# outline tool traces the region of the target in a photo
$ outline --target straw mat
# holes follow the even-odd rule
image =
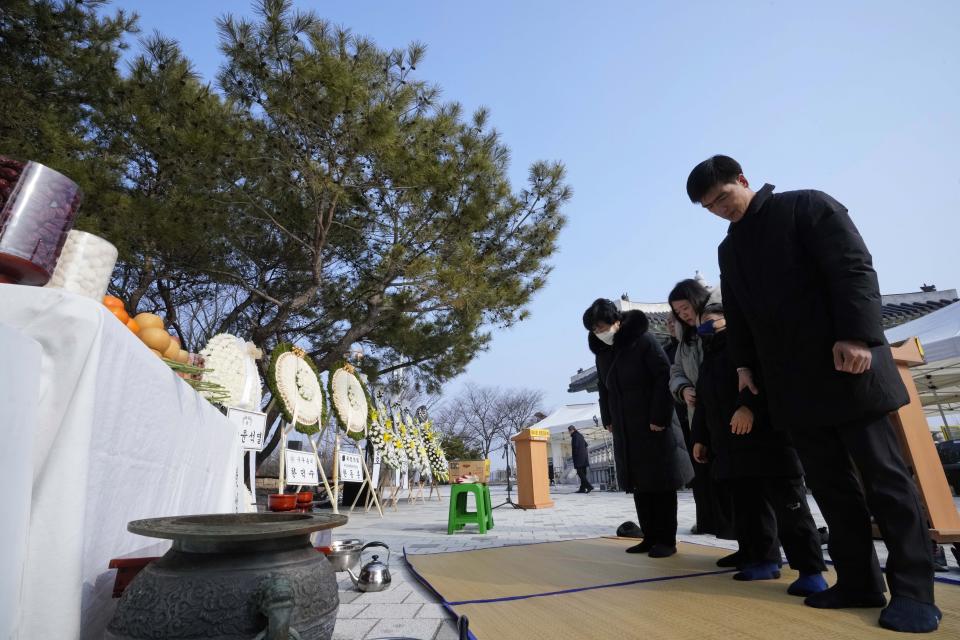
[[[731,579],[732,571],[719,570],[713,562],[727,551],[704,546],[680,543],[678,555],[663,560],[623,553],[636,540],[592,539],[462,552],[406,556],[409,564],[455,614],[468,616],[473,637],[483,640],[582,638],[591,639],[626,639],[767,640],[779,638],[798,640],[904,638],[876,626],[879,609],[827,611],[804,607],[802,599],[785,594],[787,586],[797,575],[787,567],[778,581],[738,582]],[[960,586],[936,583],[937,602],[944,614],[940,629],[933,637],[960,638]],[[827,581],[832,583],[835,577],[831,571]]]

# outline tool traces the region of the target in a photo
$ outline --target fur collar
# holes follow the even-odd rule
[[[612,347],[607,345],[597,338],[591,331],[588,335],[588,344],[591,351],[595,354],[612,350],[617,351],[629,347],[648,330],[649,322],[645,314],[637,309],[623,313],[620,328],[614,336],[614,343]]]

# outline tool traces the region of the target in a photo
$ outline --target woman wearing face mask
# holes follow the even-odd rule
[[[678,328],[676,336],[679,342],[671,369],[670,390],[676,400],[686,404],[688,417],[692,425],[696,401],[696,387],[703,355],[702,345],[697,333],[697,321],[699,315],[707,304],[723,302],[719,288],[707,289],[699,280],[687,279],[678,282],[667,297]],[[695,478],[693,484],[693,492],[696,505],[696,526],[692,533],[711,534],[724,539],[736,539],[729,497],[724,495],[722,489],[715,486],[711,478],[710,463],[695,465]],[[740,559],[736,553],[721,559],[718,564],[724,567],[736,567]]]
[[[638,518],[645,535],[641,543],[627,549],[628,553],[646,553],[655,558],[676,554],[677,491],[693,477],[693,470],[675,414],[669,388],[669,363],[658,341],[647,332],[648,320],[641,311],[620,312],[611,300],[597,299],[583,314],[583,323],[588,332],[588,345],[596,357],[600,409],[604,426],[612,433],[618,483],[623,490],[633,494]]]

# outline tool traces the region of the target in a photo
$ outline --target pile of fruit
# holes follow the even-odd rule
[[[178,337],[167,332],[163,318],[153,313],[140,313],[131,318],[125,308],[125,302],[114,296],[108,295],[103,298],[103,305],[148,347],[152,353],[163,360],[181,378],[212,402],[221,402],[230,395],[221,385],[203,380],[203,374],[213,370],[203,368],[203,360],[201,356],[189,352],[183,348]]]
[[[108,295],[104,297],[103,304],[123,323],[157,356],[181,364],[188,364],[190,360],[190,353],[182,349],[179,338],[168,333],[161,317],[150,313],[140,313],[131,318],[125,309],[125,303],[117,297]]]

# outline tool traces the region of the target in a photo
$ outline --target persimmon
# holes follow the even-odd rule
[[[135,319],[131,318],[126,324],[127,328],[136,335],[140,333],[140,328],[138,324]]]
[[[126,325],[130,320],[128,313],[123,309],[109,308],[112,314],[116,317],[123,323]]]
[[[117,297],[109,295],[105,295],[103,299],[103,304],[109,308],[114,309],[118,309],[123,310],[125,306],[125,303]]]

